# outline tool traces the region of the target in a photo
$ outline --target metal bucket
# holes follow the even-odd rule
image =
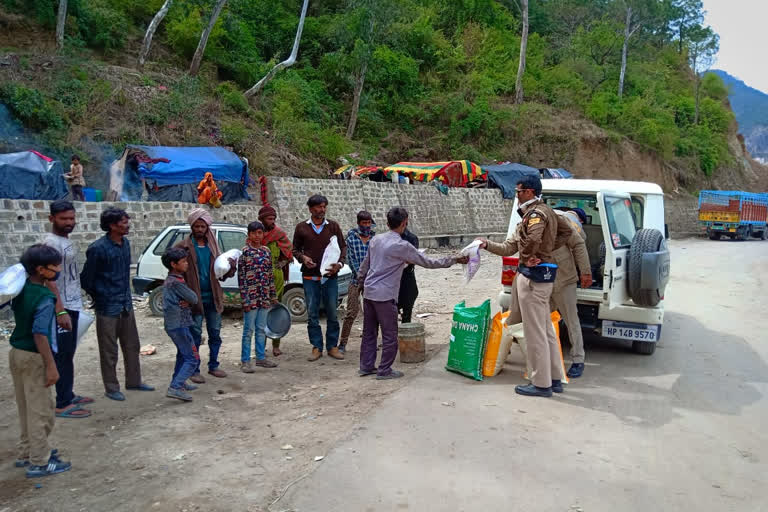
[[[404,323],[399,326],[398,335],[398,342],[400,358],[400,363],[414,363],[423,362],[426,358],[425,331],[424,325],[420,323]]]

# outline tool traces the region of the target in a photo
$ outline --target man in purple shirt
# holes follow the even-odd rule
[[[372,238],[369,244],[368,252],[360,268],[357,282],[362,284],[364,303],[364,318],[363,337],[361,347],[359,376],[376,375],[378,380],[384,380],[402,377],[404,373],[391,369],[398,350],[398,312],[397,301],[402,274],[406,265],[413,264],[428,268],[447,268],[456,263],[466,263],[468,258],[464,256],[454,256],[437,259],[427,258],[412,245],[401,237],[408,224],[408,213],[404,208],[394,207],[387,214],[387,221],[390,231]],[[382,332],[382,353],[378,371],[375,366],[377,351],[377,341],[379,326]]]

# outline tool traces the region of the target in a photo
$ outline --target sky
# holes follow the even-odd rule
[[[707,12],[706,21],[720,37],[720,50],[713,68],[723,70],[745,82],[749,86],[768,93],[768,63],[764,58],[768,27],[768,0],[703,0],[704,7]]]

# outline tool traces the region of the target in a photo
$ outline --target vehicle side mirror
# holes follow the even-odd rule
[[[665,223],[664,227],[665,231],[665,239],[669,239],[670,237],[669,232],[669,228],[668,224]]]

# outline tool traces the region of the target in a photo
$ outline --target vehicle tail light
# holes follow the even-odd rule
[[[515,257],[502,257],[502,273],[501,280],[503,286],[511,286],[514,280],[519,263],[519,258]]]

